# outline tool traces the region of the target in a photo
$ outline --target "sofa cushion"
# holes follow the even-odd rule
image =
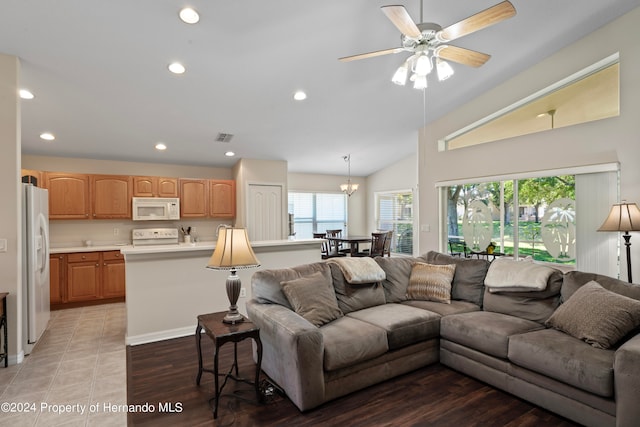
[[[332,283],[322,272],[318,271],[310,275],[292,280],[282,282],[282,288],[294,311],[316,326],[320,326],[343,316],[338,306]]]
[[[511,336],[544,328],[539,323],[503,314],[483,311],[478,311],[442,317],[440,322],[441,328],[440,333],[443,338],[499,358],[507,358],[509,341]]]
[[[492,262],[487,272],[485,279],[485,286],[488,287],[490,292],[519,292],[542,291],[546,289],[550,277],[556,270],[550,267],[536,263],[534,263],[532,259],[518,260],[511,258],[498,258]]]
[[[613,384],[614,380],[613,369],[614,351],[594,348],[584,342],[559,331],[551,329],[544,329],[510,337],[508,357],[511,362],[517,365],[542,374],[589,392],[605,397],[613,397]]]
[[[410,275],[415,262],[423,262],[424,260],[418,258],[408,257],[376,257],[375,260],[385,272],[386,278],[382,282],[387,303],[395,303],[407,300],[406,293]]]
[[[452,299],[469,301],[479,306],[482,306],[484,287],[484,280],[490,264],[487,260],[481,259],[470,259],[455,257],[433,251],[431,251],[421,257],[427,263],[440,265],[445,264],[455,264],[456,268],[452,284]]]
[[[488,288],[485,289],[483,304],[483,310],[512,315],[543,324],[553,313],[560,303],[560,292],[563,280],[563,276],[561,272],[556,270],[550,275],[546,289],[542,291],[520,292],[489,292]]]
[[[561,293],[562,297],[562,301],[567,301],[575,291],[585,284],[591,281],[595,281],[600,284],[603,288],[624,296],[638,300],[640,300],[640,285],[630,283],[607,276],[598,274],[576,271],[572,271],[565,274]]]
[[[381,283],[357,284],[348,284],[340,267],[333,263],[329,263],[335,292],[339,307],[344,314],[361,309],[386,303],[384,289]]]
[[[580,287],[565,303],[559,307],[547,321],[546,325],[565,332],[592,345],[597,348],[605,349],[613,346],[621,339],[634,329],[640,325],[640,301],[620,295],[605,289],[594,280]]]
[[[388,351],[388,346],[386,333],[383,329],[366,322],[346,316],[320,327],[323,338],[324,348],[324,370],[330,371],[354,365],[381,355]]]
[[[436,313],[442,316],[476,311],[480,311],[480,307],[470,302],[458,300],[452,300],[450,304],[444,304],[432,301],[412,300],[402,301],[402,304],[411,306]]]
[[[350,313],[346,316],[358,319],[376,326],[386,331],[389,349],[392,350],[439,336],[440,318],[438,314],[402,304],[389,303],[384,305],[369,308]]]
[[[443,265],[435,265],[426,263],[416,262],[413,266],[409,280],[409,284],[407,288],[407,299],[436,301],[443,303],[450,304],[451,300],[451,284],[455,270],[455,264]]]
[[[252,291],[253,298],[261,303],[282,305],[292,310],[293,308],[282,291],[282,287],[281,282],[292,280],[302,277],[307,276],[319,271],[329,280],[331,280],[331,272],[329,266],[324,262],[318,262],[316,263],[306,264],[290,268],[276,269],[268,269],[256,271],[251,277]]]

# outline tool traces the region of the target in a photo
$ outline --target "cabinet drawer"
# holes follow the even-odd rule
[[[105,251],[107,252],[103,252],[103,259],[104,261],[113,260],[124,260],[124,255],[119,251]]]
[[[80,262],[95,261],[95,262],[99,261],[99,252],[88,252],[84,253],[73,253],[67,254],[67,263]]]

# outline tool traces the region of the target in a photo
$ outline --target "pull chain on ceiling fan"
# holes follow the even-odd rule
[[[448,61],[454,62],[473,67],[482,66],[489,59],[491,55],[451,45],[447,43],[493,25],[515,15],[516,11],[513,5],[508,1],[504,1],[447,27],[443,28],[436,23],[424,22],[417,24],[413,21],[404,6],[400,5],[381,6],[381,10],[402,34],[400,47],[376,51],[340,58],[339,60],[345,62],[407,51],[412,53],[395,72],[391,81],[399,85],[405,85],[410,72],[409,80],[413,82],[413,87],[417,89],[425,89],[427,85],[427,76],[435,66],[439,81],[443,81],[453,75],[454,71]],[[423,21],[423,4],[421,0],[420,11],[421,21]]]

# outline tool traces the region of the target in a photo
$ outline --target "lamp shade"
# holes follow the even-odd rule
[[[261,266],[256,258],[248,239],[246,229],[242,228],[237,228],[225,227],[220,229],[216,246],[212,255],[208,263],[207,268],[222,270],[233,270],[241,268],[248,268]]]
[[[640,210],[636,203],[629,203],[624,202],[613,205],[607,218],[598,230],[599,231],[620,231],[624,232],[633,231],[640,231]]]

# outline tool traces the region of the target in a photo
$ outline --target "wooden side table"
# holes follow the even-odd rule
[[[0,299],[2,300],[2,304],[0,306],[0,327],[3,331],[2,340],[3,345],[2,348],[3,353],[0,353],[0,361],[4,358],[4,363],[5,369],[8,365],[8,345],[7,322],[7,297],[10,293],[0,293]]]
[[[259,402],[262,400],[259,388],[259,377],[261,369],[262,351],[262,345],[259,334],[259,328],[246,318],[244,322],[233,324],[227,324],[222,321],[227,312],[220,312],[201,315],[197,316],[198,322],[195,336],[198,355],[198,373],[196,379],[196,384],[199,385],[203,371],[214,374],[215,386],[215,392],[214,419],[217,418],[219,400],[221,393],[229,378],[239,381],[255,385],[256,397]],[[238,377],[237,347],[237,343],[248,338],[253,339],[257,347],[257,362],[254,382]],[[234,342],[234,361],[229,371],[225,374],[220,374],[218,369],[219,349],[227,342]],[[203,368],[201,342],[201,333],[203,329],[208,336],[214,341],[214,370]],[[224,376],[223,386],[219,386],[219,377]]]

